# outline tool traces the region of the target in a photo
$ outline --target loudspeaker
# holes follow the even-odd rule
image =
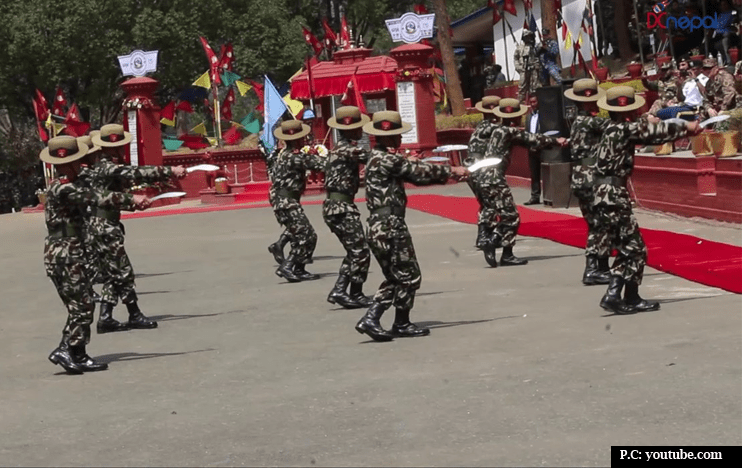
[[[568,128],[566,124],[565,115],[564,103],[566,99],[564,99],[562,86],[558,85],[538,88],[536,91],[536,96],[538,100],[539,114],[539,123],[541,133],[548,131],[555,130],[560,131],[559,136],[564,137],[568,137]],[[541,160],[544,162],[564,162],[569,160],[568,148],[553,148],[541,150]]]

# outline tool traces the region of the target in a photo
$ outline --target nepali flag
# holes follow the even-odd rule
[[[234,55],[233,45],[230,43],[222,46],[220,56],[218,67],[224,69],[231,71],[233,69]]]
[[[331,52],[333,47],[338,46],[338,40],[336,35],[328,23],[327,18],[323,18],[322,22],[324,31],[325,32],[324,39],[326,49]]]
[[[668,5],[673,1],[671,0],[664,0],[660,2],[656,4],[655,4],[652,10],[655,14],[658,14],[665,10]]]
[[[221,110],[221,115],[224,120],[232,120],[232,115],[231,106],[235,101],[235,97],[234,88],[230,87],[230,88],[225,97]]]
[[[488,7],[492,8],[492,16],[493,14],[492,23],[493,25],[497,24],[500,21],[501,17],[495,0],[488,0]]]
[[[302,27],[303,34],[306,42],[311,46],[314,52],[315,56],[320,54],[323,50],[323,47],[319,40],[305,27]]]
[[[53,115],[62,116],[66,113],[64,110],[67,104],[66,98],[65,98],[63,90],[59,87],[57,87],[52,110]]]
[[[221,84],[221,80],[218,69],[219,64],[219,60],[207,41],[204,37],[199,37],[200,41],[209,61],[211,83]]]
[[[504,0],[503,9],[503,10],[508,12],[513,15],[517,15],[517,13],[515,5],[515,0]]]
[[[350,47],[350,33],[346,18],[343,14],[341,22],[340,40],[340,44],[341,48],[346,49]]]

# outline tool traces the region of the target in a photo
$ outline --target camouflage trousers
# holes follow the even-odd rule
[[[518,98],[520,102],[525,102],[527,96],[535,96],[536,90],[540,86],[538,70],[528,70],[530,71],[520,73],[518,88]]]
[[[92,251],[91,258],[97,259],[98,281],[103,283],[101,295],[101,302],[117,305],[119,299],[126,304],[135,303],[137,299],[135,288],[135,275],[130,261],[124,247],[124,233],[121,223],[94,216],[92,216],[86,226],[86,247]]]
[[[276,199],[276,194],[273,185],[269,188],[269,202],[271,206],[271,207],[275,207]],[[285,235],[290,237],[290,234],[288,230],[284,228],[282,234],[280,235]]]
[[[585,250],[585,256],[609,257],[611,253],[611,244],[608,231],[599,229],[596,209],[593,204],[594,194],[593,186],[594,182],[594,171],[587,166],[577,165],[572,168],[571,183],[571,188],[576,198],[578,199],[581,212],[586,222],[588,230],[588,235]]]
[[[641,284],[647,259],[647,249],[632,210],[629,194],[626,188],[602,184],[595,187],[594,206],[596,210],[597,229],[601,235],[614,240],[617,256],[611,268],[611,276],[620,276],[627,281],[635,282]]]
[[[346,255],[341,264],[339,275],[349,277],[352,283],[365,283],[372,258],[365,238],[359,210],[353,204],[332,200],[325,200],[323,207],[323,218],[330,230],[336,235],[346,251]],[[342,204],[353,206],[347,211],[333,214],[333,205]]]
[[[554,79],[555,84],[561,84],[562,80],[559,68],[557,64],[552,62],[544,63],[541,70],[541,79],[544,86],[550,86],[549,76]]]
[[[295,261],[302,263],[312,263],[312,256],[316,247],[317,239],[316,233],[309,221],[299,201],[293,199],[281,197],[276,197],[274,208],[274,213],[278,222],[287,230],[290,237],[291,247],[290,253],[293,257]]]
[[[510,189],[504,177],[483,174],[483,176],[469,178],[467,182],[480,205],[478,217],[478,224],[484,224],[494,228],[494,232],[498,233],[501,237],[503,247],[510,247],[515,245],[515,239],[520,223],[520,217]]]
[[[370,248],[378,262],[385,278],[374,296],[374,301],[383,305],[385,309],[393,305],[398,309],[409,310],[413,308],[416,292],[421,286],[421,272],[416,257],[413,242],[403,217],[392,215],[371,215],[368,220],[368,241]]]
[[[71,263],[45,263],[46,273],[54,285],[67,310],[68,316],[63,331],[63,336],[71,346],[86,345],[90,340],[90,326],[93,322],[95,305],[92,296],[92,286],[87,276],[82,257],[79,262]]]

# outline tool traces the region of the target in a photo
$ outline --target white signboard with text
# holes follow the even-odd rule
[[[397,82],[397,108],[403,122],[411,123],[412,128],[409,132],[402,134],[402,144],[415,144],[419,142],[416,123],[417,121],[415,101],[415,87],[413,82]]]
[[[412,13],[405,13],[401,18],[386,20],[385,22],[393,41],[396,42],[415,43],[420,41],[420,39],[433,37],[435,14],[419,15]]]
[[[124,76],[135,76],[139,77],[143,76],[147,73],[156,71],[157,67],[158,51],[148,51],[134,50],[131,54],[123,56],[118,56],[120,67]]]
[[[137,125],[137,111],[128,111],[127,114],[128,126],[128,130],[132,137],[132,139],[129,145],[130,161],[131,166],[139,166],[138,155],[138,148]]]

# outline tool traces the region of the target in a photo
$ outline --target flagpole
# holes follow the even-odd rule
[[[602,33],[602,42],[606,42],[606,33],[605,28],[603,22],[603,15],[604,11],[602,6],[600,0],[595,0],[596,4],[600,5],[600,14],[598,17],[599,26]],[[598,44],[600,48],[599,51],[601,57],[605,55],[604,51],[607,51],[607,48],[603,49],[603,45],[600,41]],[[596,32],[596,38],[597,36],[597,30]]]
[[[642,71],[644,67],[644,57],[642,43],[642,37],[639,24],[639,18],[638,13],[637,0],[633,0],[632,4],[633,3],[636,21],[636,27],[638,39],[638,46],[640,55],[640,59],[642,66]]]
[[[311,61],[309,57],[306,58],[307,75],[308,85],[310,100],[310,107],[316,116],[316,110],[314,106],[314,95],[312,75],[311,68]]]
[[[218,89],[216,83],[212,82],[212,88],[214,96],[214,114],[215,128],[217,140],[217,147],[220,148],[222,147],[222,135],[221,126],[220,109],[218,97]]]
[[[509,67],[509,61],[507,47],[507,40],[505,26],[505,19],[504,12],[503,10],[502,21],[503,43],[504,47],[506,71],[506,76],[508,80],[510,80]],[[492,8],[497,8],[496,3]]]

